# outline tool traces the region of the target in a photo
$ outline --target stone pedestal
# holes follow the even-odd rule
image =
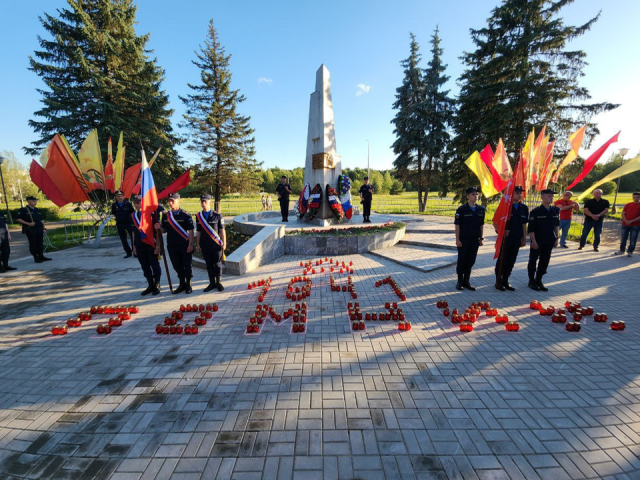
[[[316,74],[316,81],[315,90],[311,95],[310,102],[304,183],[309,183],[312,189],[316,184],[320,184],[323,190],[322,202],[318,213],[314,220],[322,221],[328,219],[336,219],[331,211],[326,195],[326,184],[330,185],[337,190],[337,179],[342,172],[341,167],[341,158],[337,155],[329,70],[322,64]],[[326,225],[323,221],[317,224]]]

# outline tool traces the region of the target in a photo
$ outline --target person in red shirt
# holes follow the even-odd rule
[[[624,255],[625,249],[628,257],[631,257],[635,249],[638,236],[640,232],[640,192],[634,192],[632,195],[633,201],[625,205],[622,212],[622,231],[620,249],[615,255]],[[627,238],[629,241],[629,247],[626,250]]]
[[[566,241],[569,231],[572,219],[572,215],[575,210],[576,213],[579,209],[579,204],[571,200],[573,193],[570,191],[565,191],[562,198],[559,199],[553,204],[560,209],[560,224],[561,236],[559,244],[563,248],[568,248]]]

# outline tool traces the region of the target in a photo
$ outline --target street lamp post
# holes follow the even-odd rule
[[[367,176],[371,175],[370,174],[370,165],[369,161],[370,155],[370,149],[369,140],[367,140]]]
[[[616,204],[618,192],[620,188],[620,185],[621,177],[618,177],[616,190],[614,198],[613,207],[612,211],[616,214]],[[624,163],[624,158],[628,152],[630,150],[626,148],[623,148],[619,150],[619,153],[621,157],[621,167]]]
[[[0,157],[0,179],[2,184],[3,194],[5,201],[9,223],[13,223],[10,210],[9,211],[8,199],[6,193],[6,191],[4,181],[2,170],[2,165],[4,162],[5,158],[1,156]]]

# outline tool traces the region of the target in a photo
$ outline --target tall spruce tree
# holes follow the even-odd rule
[[[396,89],[396,100],[393,105],[393,109],[397,110],[396,117],[390,122],[395,125],[394,133],[397,137],[392,146],[394,152],[397,156],[393,163],[399,177],[405,180],[412,179],[417,185],[419,211],[424,211],[425,204],[423,197],[424,180],[423,175],[423,160],[424,154],[423,145],[426,128],[424,116],[421,112],[425,98],[425,87],[423,79],[423,73],[419,65],[421,58],[419,51],[419,46],[414,34],[410,32],[410,56],[400,63],[404,68],[404,78],[401,86]]]
[[[475,150],[481,150],[488,142],[494,146],[502,138],[514,164],[532,127],[537,131],[545,125],[552,139],[558,139],[556,152],[562,156],[562,148],[568,148],[567,137],[596,114],[618,107],[610,103],[588,103],[591,97],[588,90],[579,84],[586,63],[586,52],[567,48],[568,42],[586,33],[598,19],[598,15],[580,26],[567,26],[559,15],[561,9],[574,0],[504,0],[492,13],[485,28],[470,31],[476,50],[463,55],[462,59],[466,69],[459,79],[461,87],[455,124],[456,135],[453,141],[454,158],[448,171],[452,188],[460,199],[467,185],[478,183],[463,161]],[[585,136],[586,144],[599,132],[596,124],[590,123]]]
[[[427,133],[424,137],[423,148],[425,156],[426,188],[425,204],[428,200],[428,195],[432,177],[433,171],[443,171],[446,164],[446,155],[450,140],[449,130],[452,125],[454,110],[454,102],[449,95],[449,90],[444,90],[444,84],[451,78],[445,74],[447,66],[442,63],[443,50],[440,45],[439,30],[437,26],[430,42],[432,57],[428,64],[428,68],[424,72],[424,85],[425,91],[423,104],[420,111],[425,120]]]
[[[43,108],[35,112],[35,119],[29,121],[30,126],[41,136],[23,151],[34,156],[45,148],[55,133],[63,133],[76,151],[90,130],[97,128],[105,160],[108,136],[116,142],[121,130],[129,147],[126,161],[128,165],[139,162],[140,141],[152,154],[161,146],[162,151],[153,167],[156,182],[160,185],[166,184],[180,169],[179,157],[174,147],[182,141],[174,134],[170,120],[173,110],[168,107],[170,99],[160,87],[165,75],[146,45],[150,35],[137,35],[134,28],[137,9],[133,0],[68,0],[69,8],[57,9],[58,17],[46,14],[39,19],[51,38],[39,38],[40,49],[30,60],[30,69],[43,79],[46,87],[38,90],[42,97]]]
[[[216,209],[219,209],[221,197],[228,189],[239,175],[250,178],[254,189],[260,184],[259,177],[256,172],[262,165],[255,160],[254,131],[250,126],[250,117],[241,115],[237,111],[238,105],[246,100],[237,90],[231,90],[232,74],[229,67],[231,55],[226,55],[225,50],[220,42],[212,19],[209,24],[207,36],[204,44],[196,54],[197,60],[192,61],[200,70],[200,84],[187,84],[193,93],[181,98],[187,108],[182,125],[190,130],[192,134],[188,148],[199,154],[203,162],[201,174],[209,177],[214,193]]]

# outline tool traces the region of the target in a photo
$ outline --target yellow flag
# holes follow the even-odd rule
[[[616,179],[624,175],[640,170],[640,155],[638,155],[594,184],[590,188],[585,190],[577,199],[577,201],[580,201],[590,194],[594,190],[599,186],[606,182]]]
[[[558,178],[562,171],[578,157],[578,153],[581,146],[586,129],[587,125],[585,125],[579,129],[569,136],[569,141],[571,145],[571,149],[561,163],[557,167],[556,172],[553,177],[552,182],[557,183]]]
[[[93,129],[89,134],[83,143],[78,154],[78,158],[80,169],[85,180],[91,190],[104,189],[104,176],[97,129]]]
[[[482,192],[487,198],[500,193],[493,185],[493,179],[489,169],[482,160],[479,153],[476,151],[464,162],[477,176],[480,182]]]
[[[124,174],[124,168],[125,148],[123,144],[123,134],[121,131],[117,147],[116,159],[114,163],[114,185],[116,190],[120,190]]]

